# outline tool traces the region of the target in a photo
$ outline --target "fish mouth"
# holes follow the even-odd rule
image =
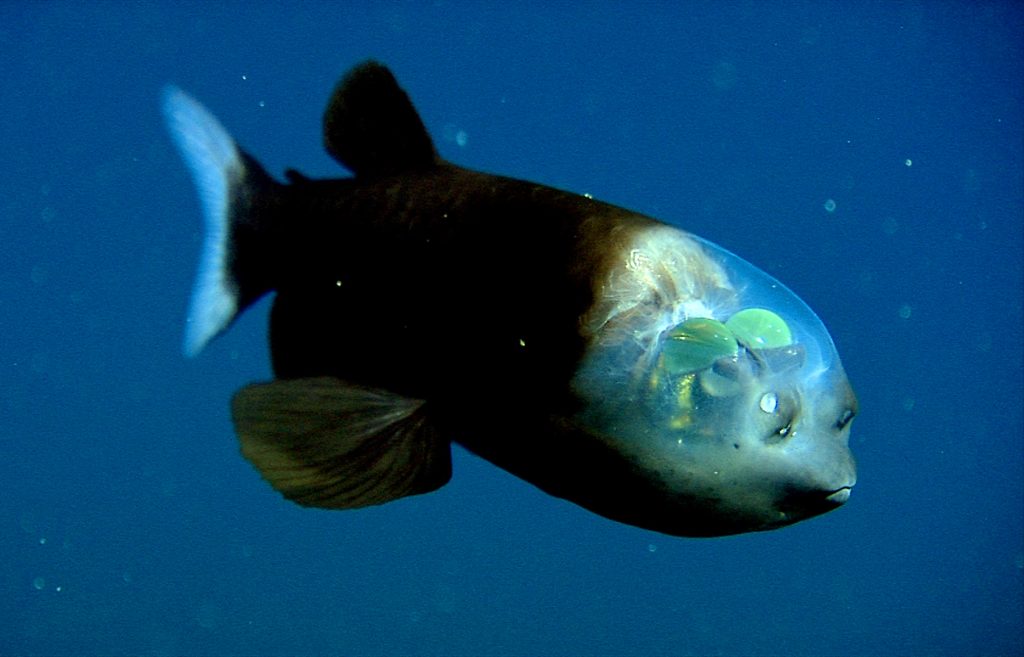
[[[831,492],[827,492],[824,498],[826,502],[839,506],[847,502],[852,491],[852,485],[841,487]]]
[[[795,491],[791,491],[780,505],[780,510],[797,518],[805,518],[822,514],[840,507],[848,501],[854,484],[848,484],[837,488]]]

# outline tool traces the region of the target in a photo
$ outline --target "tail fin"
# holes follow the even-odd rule
[[[276,184],[253,159],[240,150],[219,121],[197,101],[176,87],[170,86],[164,91],[163,108],[169,130],[193,176],[203,209],[205,233],[197,275],[192,294],[187,318],[184,351],[188,357],[195,356],[215,337],[226,329],[241,310],[269,290],[262,277],[251,273],[258,270],[258,265],[245,265],[236,249],[240,231],[260,242],[259,235],[270,222],[260,220],[255,211],[265,212],[274,205],[269,199]]]

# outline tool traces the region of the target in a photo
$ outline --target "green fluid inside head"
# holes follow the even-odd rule
[[[676,374],[698,371],[709,367],[719,358],[737,355],[738,343],[732,332],[725,324],[711,318],[691,318],[672,328],[666,335],[662,351],[663,365],[667,371]]]
[[[781,317],[772,311],[761,308],[750,308],[737,312],[728,319],[725,325],[735,336],[740,342],[753,349],[773,349],[787,346],[792,344],[792,335],[789,327]]]

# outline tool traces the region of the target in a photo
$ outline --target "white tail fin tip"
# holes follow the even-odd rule
[[[164,93],[163,108],[169,130],[192,174],[200,199],[204,215],[205,233],[198,270],[187,318],[184,351],[187,356],[196,356],[210,340],[225,329],[236,315],[238,308],[238,289],[228,269],[228,254],[230,234],[230,197],[232,184],[244,177],[244,166],[234,142],[218,120],[201,104],[176,87],[168,86]]]

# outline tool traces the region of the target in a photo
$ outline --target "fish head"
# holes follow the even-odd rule
[[[845,503],[856,481],[855,464],[848,445],[851,422],[857,411],[857,402],[831,338],[818,316],[787,287],[737,256],[705,240],[665,225],[640,231],[602,276],[596,303],[582,322],[591,344],[572,383],[582,407],[573,421],[629,460],[641,483],[652,488],[640,495],[661,507],[654,518],[635,523],[682,535],[715,535],[772,529],[824,513]]]

